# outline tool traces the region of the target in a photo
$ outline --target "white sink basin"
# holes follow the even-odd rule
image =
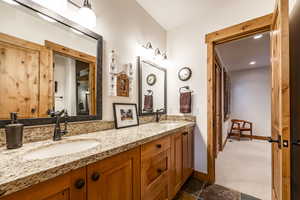
[[[69,141],[60,141],[62,142],[52,144],[32,150],[24,154],[23,159],[28,160],[44,159],[49,158],[63,156],[65,155],[77,153],[88,150],[100,144],[97,140],[73,140]]]

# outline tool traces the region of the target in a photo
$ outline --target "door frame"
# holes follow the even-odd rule
[[[244,22],[215,32],[210,33],[206,35],[205,41],[207,45],[207,90],[208,94],[207,113],[207,143],[208,143],[207,147],[208,169],[207,180],[211,183],[215,183],[215,163],[214,146],[216,145],[214,141],[215,134],[216,134],[214,126],[215,123],[214,118],[215,107],[214,102],[215,96],[214,92],[216,84],[215,82],[214,63],[215,50],[214,49],[215,45],[220,44],[253,35],[269,31],[271,31],[271,28],[273,20],[273,13],[267,15]]]

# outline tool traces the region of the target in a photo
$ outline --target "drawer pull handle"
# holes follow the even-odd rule
[[[94,181],[98,181],[100,177],[100,174],[98,172],[94,172],[91,177],[92,180]]]
[[[157,148],[161,148],[163,146],[161,144],[157,144],[156,146]]]
[[[157,169],[157,171],[160,175],[163,171],[162,169]]]
[[[82,189],[85,185],[85,180],[83,179],[78,179],[75,183],[75,187],[78,189]]]

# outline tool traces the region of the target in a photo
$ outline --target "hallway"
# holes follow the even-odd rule
[[[256,140],[250,141],[245,139],[240,141],[232,140],[228,140],[226,145],[224,151],[219,153],[216,162],[216,184],[239,191],[243,193],[248,194],[263,200],[271,200],[271,172],[272,174],[271,165],[271,145],[266,141],[260,141]]]

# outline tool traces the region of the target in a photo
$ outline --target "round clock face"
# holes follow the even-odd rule
[[[148,85],[153,86],[156,82],[156,75],[155,74],[151,74],[147,76],[146,80]]]
[[[185,81],[189,80],[191,78],[192,72],[190,68],[184,67],[186,68],[182,68],[179,72],[178,75],[180,80]]]

